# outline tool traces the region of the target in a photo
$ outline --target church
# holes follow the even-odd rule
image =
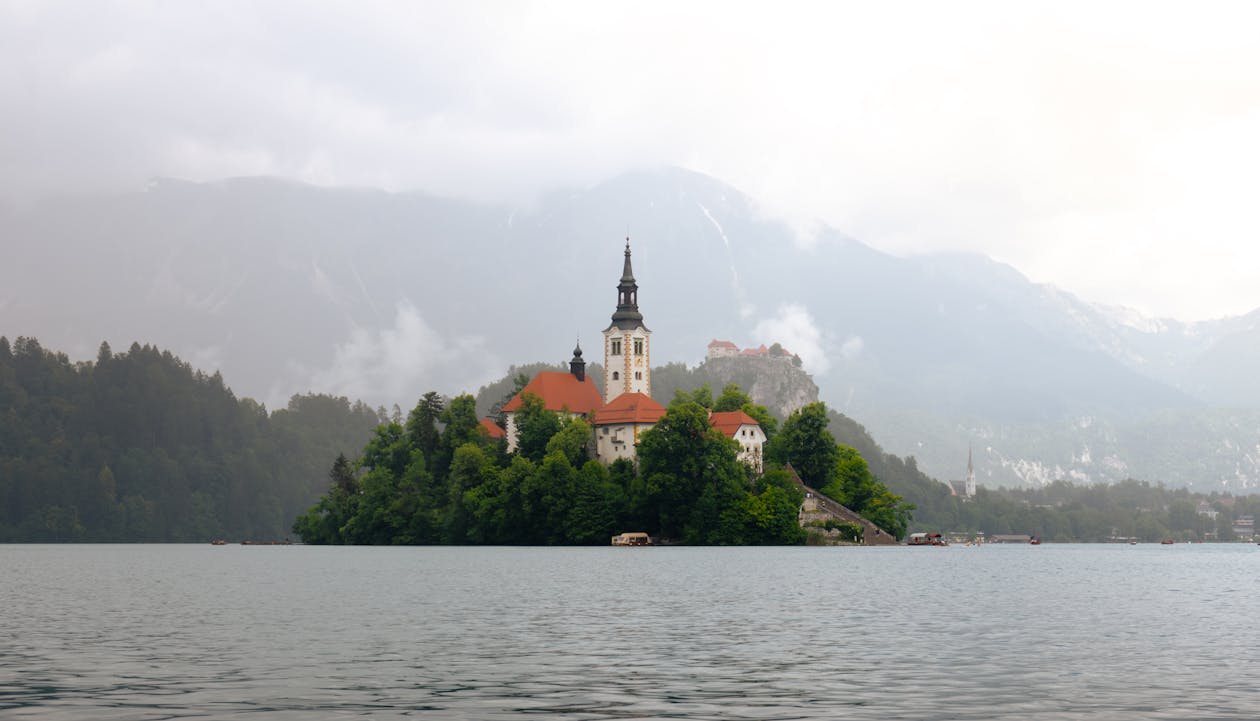
[[[561,414],[565,419],[577,416],[587,418],[594,428],[594,448],[596,458],[607,465],[618,459],[635,459],[640,436],[666,414],[666,408],[651,397],[651,332],[646,326],[638,305],[638,287],[633,273],[630,244],[627,237],[622,274],[617,289],[617,304],[609,325],[602,333],[604,357],[602,395],[586,371],[580,345],[574,349],[569,371],[545,371],[539,373],[503,407],[508,451],[516,451],[518,434],[515,418],[527,393],[542,399],[545,409]],[[760,472],[765,435],[756,421],[741,412],[712,415],[711,422],[725,434],[740,443],[740,459]]]

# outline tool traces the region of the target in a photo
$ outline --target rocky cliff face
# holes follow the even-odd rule
[[[728,383],[735,383],[753,398],[754,402],[765,407],[778,417],[785,418],[796,409],[818,400],[819,389],[810,376],[794,364],[791,357],[761,356],[738,356],[721,358],[710,358],[696,368],[696,372],[705,376],[716,394]]]

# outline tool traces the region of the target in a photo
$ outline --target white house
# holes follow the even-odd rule
[[[763,469],[763,452],[766,439],[766,434],[757,421],[742,411],[731,411],[729,412],[711,412],[709,421],[711,425],[729,438],[736,440],[740,445],[739,460],[753,468],[755,472],[761,473]]]

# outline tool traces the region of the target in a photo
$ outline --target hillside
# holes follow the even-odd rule
[[[0,541],[208,541],[213,538],[272,540],[286,538],[292,518],[328,488],[328,469],[339,452],[357,453],[382,417],[374,410],[348,399],[313,395],[295,395],[283,409],[272,412],[248,398],[237,398],[217,373],[208,376],[166,352],[137,344],[117,355],[103,343],[95,362],[71,363],[65,354],[48,351],[32,338],[19,338],[12,344],[0,336]]]
[[[485,206],[418,194],[321,188],[267,179],[240,179],[202,185],[161,179],[143,192],[110,197],[69,197],[0,210],[0,230],[15,261],[0,265],[0,332],[40,337],[79,360],[94,357],[94,339],[149,338],[203,368],[219,370],[247,395],[277,407],[295,393],[318,392],[364,399],[373,405],[410,407],[424,391],[459,392],[487,384],[519,357],[566,362],[575,338],[592,338],[606,325],[613,306],[622,239],[629,231],[655,361],[696,365],[714,337],[749,345],[779,341],[800,355],[828,405],[863,423],[889,448],[938,477],[957,476],[973,446],[979,477],[988,484],[1044,483],[1058,478],[1109,482],[1131,476],[1206,489],[1252,490],[1260,481],[1260,382],[1252,371],[1260,353],[1259,314],[1203,323],[1180,323],[1098,306],[1027,279],[1010,267],[971,254],[894,258],[828,227],[806,242],[787,225],[764,216],[752,199],[711,178],[674,168],[625,174],[592,187],[550,194],[531,207]]]

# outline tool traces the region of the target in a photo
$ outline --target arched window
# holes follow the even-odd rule
[[[613,371],[612,374],[612,380],[619,380],[619,372],[617,371]]]

